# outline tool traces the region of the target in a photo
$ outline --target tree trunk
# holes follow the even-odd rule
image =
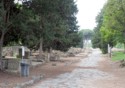
[[[41,38],[40,41],[40,45],[39,54],[39,58],[42,58],[43,48],[43,38]]]
[[[111,51],[112,48],[110,46],[110,59],[112,56],[112,49]]]
[[[0,69],[2,70],[3,69],[2,66],[2,57],[3,45],[4,36],[4,32],[1,33],[0,44]]]

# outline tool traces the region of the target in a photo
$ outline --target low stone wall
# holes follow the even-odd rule
[[[72,47],[66,52],[70,54],[72,53],[73,54],[77,54],[83,51],[83,49],[81,48],[76,48]]]
[[[11,46],[9,47],[3,47],[3,50],[2,55],[5,56],[15,56],[16,57],[19,53],[19,48],[21,48],[21,46]],[[25,47],[25,51],[31,51],[26,47]]]
[[[43,62],[43,61],[47,62],[52,61],[58,61],[62,58],[60,57],[70,57],[68,56],[73,57],[77,54],[84,51],[83,49],[79,48],[75,48],[71,47],[67,52],[63,52],[58,50],[50,50],[50,52],[42,52],[41,56],[39,56],[39,51],[33,52],[31,54],[33,58],[31,59],[34,61]],[[30,56],[30,58],[31,58],[31,57]]]
[[[20,66],[21,60],[19,59],[3,59],[3,68],[7,70],[11,70],[20,71]],[[24,62],[30,65],[32,65],[32,64],[31,60],[27,59],[24,59]]]
[[[18,70],[19,69],[20,61],[17,59],[3,59],[3,67],[4,69],[13,70]]]

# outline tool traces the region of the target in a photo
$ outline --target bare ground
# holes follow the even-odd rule
[[[76,69],[76,63],[78,63],[79,62],[81,58],[86,57],[86,54],[84,54],[84,55],[76,57],[69,57],[61,58],[61,60],[59,61],[51,62],[36,66],[37,67],[30,68],[30,76],[28,77],[21,77],[19,73],[15,74],[17,73],[11,73],[0,71],[0,88],[12,88],[18,84],[21,83],[31,80],[34,76],[38,76],[42,75],[45,77],[41,80],[46,80],[48,78],[52,78],[56,77],[56,76],[67,72],[71,72],[75,67]]]
[[[30,76],[25,78],[26,77],[21,78],[19,74],[13,74],[4,72],[0,72],[0,88],[11,88],[18,83],[20,83],[32,79],[32,76],[40,75],[44,75],[44,78],[42,79],[43,80],[38,82],[34,85],[30,85],[29,87],[26,88],[61,88],[125,88],[125,68],[123,68],[119,67],[120,62],[112,62],[108,56],[106,55],[101,55],[100,53],[100,60],[96,63],[99,65],[95,66],[87,66],[90,64],[85,64],[86,65],[81,64],[80,66],[79,64],[82,59],[84,64],[84,62],[84,59],[87,59],[85,53],[82,53],[75,57],[71,57],[63,58],[61,61],[57,62],[50,62],[42,65],[36,66],[38,67],[32,68],[30,70]],[[71,76],[71,80],[70,78],[68,79],[72,81],[71,82],[71,83],[69,81],[67,81],[63,80],[64,84],[64,86],[68,86],[66,87],[62,87],[62,85],[55,87],[47,87],[49,86],[42,87],[42,83],[43,84],[47,84],[46,83],[48,80],[50,83],[56,79],[57,81],[56,77],[60,76],[62,73],[62,77],[64,73],[65,74],[66,74],[69,73],[67,76],[65,75],[64,77]],[[81,86],[74,85],[73,84],[77,84],[77,82],[81,83]],[[92,65],[91,61],[91,58],[89,58],[90,60],[85,60],[88,63],[90,62]],[[100,76],[103,78],[99,78],[97,79],[98,76]],[[84,77],[82,81],[82,79],[80,76],[82,76]],[[72,87],[67,87],[70,85],[73,85]],[[37,87],[35,86],[40,85],[41,87]],[[71,84],[67,84],[67,82],[68,82]],[[97,58],[97,56],[93,57],[96,58]],[[105,72],[106,74],[106,79],[105,76]],[[73,81],[72,78],[75,78]],[[75,75],[76,77],[76,78],[74,77]],[[80,79],[76,79],[79,78],[80,77]],[[72,83],[72,82],[76,82],[74,83]],[[53,85],[49,85],[52,86],[54,86]],[[87,75],[82,75],[85,74]],[[71,75],[72,73],[72,77]],[[93,79],[92,77],[93,75]],[[104,79],[103,77],[104,75]],[[57,85],[59,85],[58,83]],[[75,72],[77,73],[74,73]],[[102,72],[104,73],[101,73]]]
[[[89,58],[82,59],[80,60],[82,61],[77,64],[75,64],[75,66],[70,73],[66,73],[55,77],[50,79],[45,79],[47,80],[42,81],[31,87],[27,87],[30,88],[125,88],[125,68],[120,68],[119,65],[121,63],[117,62],[112,62],[108,56],[109,55],[102,55],[97,51],[99,50],[94,50],[92,51],[96,53],[94,53],[89,56],[87,57]],[[69,67],[69,66],[66,68],[70,68],[73,66]]]
[[[110,57],[109,59],[107,55],[103,56],[105,55],[102,55],[102,60],[99,64],[99,68],[98,66],[99,69],[112,75],[114,77],[112,77],[108,79],[103,80],[99,80],[95,81],[97,88],[125,88],[125,68],[121,68],[120,66],[120,62],[115,62],[111,61]]]

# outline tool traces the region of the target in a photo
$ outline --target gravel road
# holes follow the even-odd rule
[[[77,68],[70,73],[68,73],[62,74],[58,76],[55,78],[48,79],[45,81],[41,81],[41,82],[37,84],[30,88],[100,88],[96,86],[95,81],[99,80],[103,80],[105,79],[107,80],[112,78],[114,76],[106,72],[104,72],[102,71],[97,68],[100,65],[98,64],[101,60],[100,56],[101,54],[101,52],[97,49],[95,50],[93,50],[91,54],[89,54],[87,58],[83,59],[81,59],[81,62],[77,64],[78,66]]]

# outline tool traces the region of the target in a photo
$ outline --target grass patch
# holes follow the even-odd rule
[[[114,47],[116,48],[123,49],[124,48],[124,44],[122,43],[116,43],[118,44]]]
[[[123,52],[119,52],[121,51],[117,52],[113,52],[112,57],[112,59],[113,61],[122,60],[124,59],[125,61],[125,53]]]

